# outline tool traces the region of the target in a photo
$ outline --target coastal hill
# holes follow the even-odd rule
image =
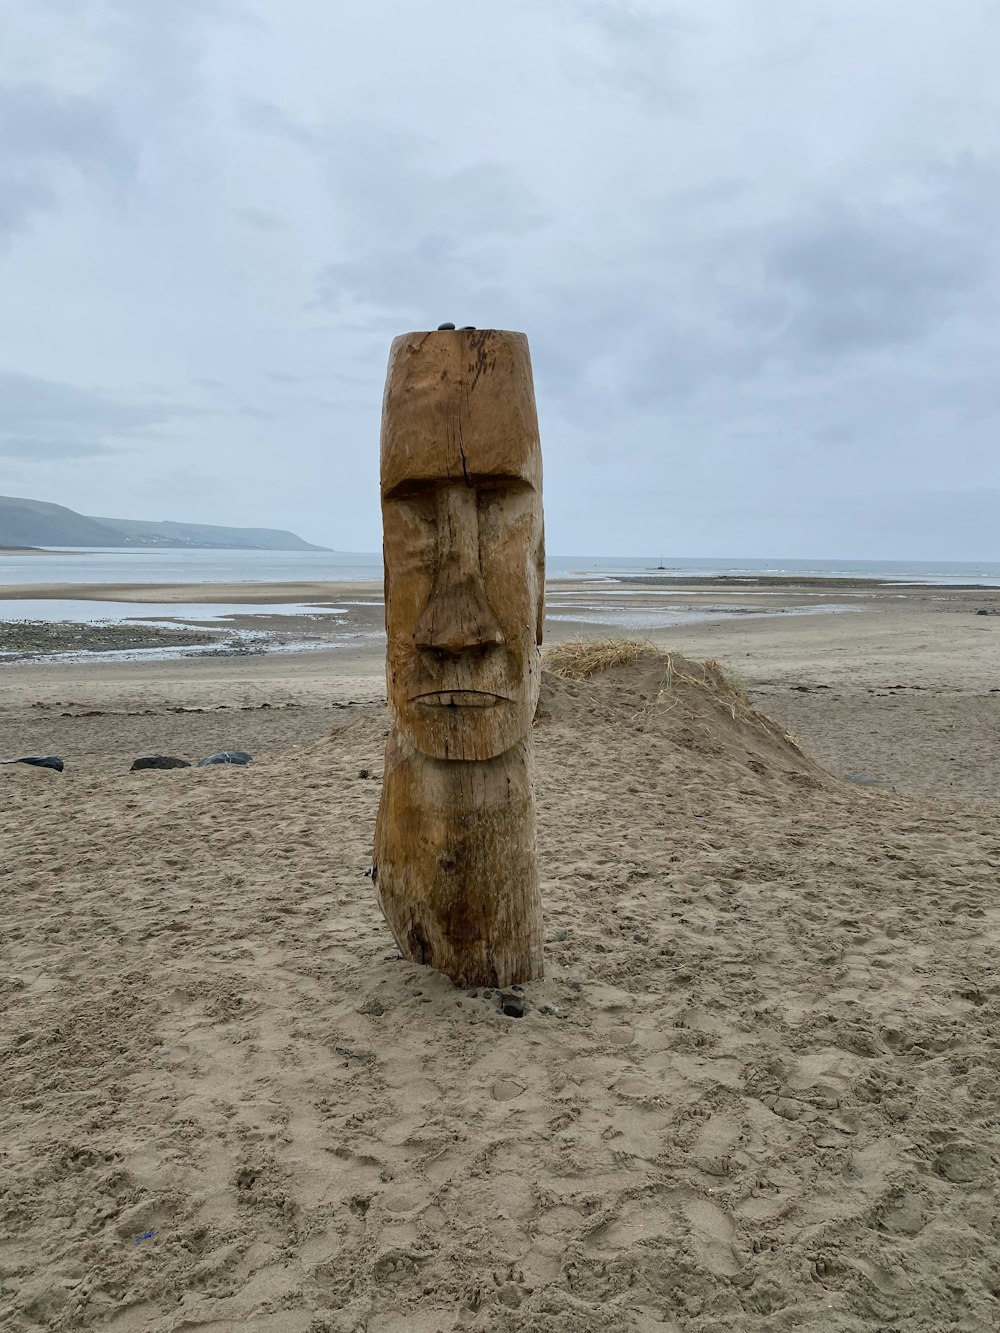
[[[264,528],[243,528],[164,521],[160,522],[85,516],[61,505],[25,498],[0,496],[0,548],[43,546],[71,547],[78,546],[135,548],[281,550],[324,550],[329,548],[312,545],[291,532]]]

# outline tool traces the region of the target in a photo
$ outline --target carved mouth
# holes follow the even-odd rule
[[[505,697],[488,692],[465,690],[453,690],[431,692],[415,697],[410,701],[425,707],[456,707],[489,708],[508,701]]]

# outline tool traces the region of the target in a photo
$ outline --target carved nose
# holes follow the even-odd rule
[[[429,599],[416,625],[414,635],[416,646],[453,654],[506,642],[501,627],[489,602],[480,564],[477,498],[475,489],[460,484],[444,488],[438,495],[439,561]]]
[[[446,574],[436,581],[429,601],[418,621],[415,631],[416,646],[455,654],[471,649],[503,644],[505,640],[501,627],[488,601],[481,577],[474,575],[451,577]]]

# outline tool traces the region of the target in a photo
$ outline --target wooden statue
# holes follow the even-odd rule
[[[527,337],[517,332],[445,329],[402,335],[392,343],[383,406],[381,448],[388,698],[392,725],[387,744],[383,792],[376,827],[373,875],[381,907],[404,957],[435,967],[461,986],[504,985],[539,978],[543,973],[541,911],[535,850],[532,725],[539,690],[539,646],[543,627],[544,565],[541,456]]]

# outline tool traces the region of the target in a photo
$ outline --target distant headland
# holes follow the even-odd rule
[[[63,506],[34,499],[0,496],[0,549],[11,553],[44,546],[173,549],[285,550],[316,551],[330,549],[311,544],[289,531],[264,528],[244,528],[166,521],[153,521],[85,516]]]

